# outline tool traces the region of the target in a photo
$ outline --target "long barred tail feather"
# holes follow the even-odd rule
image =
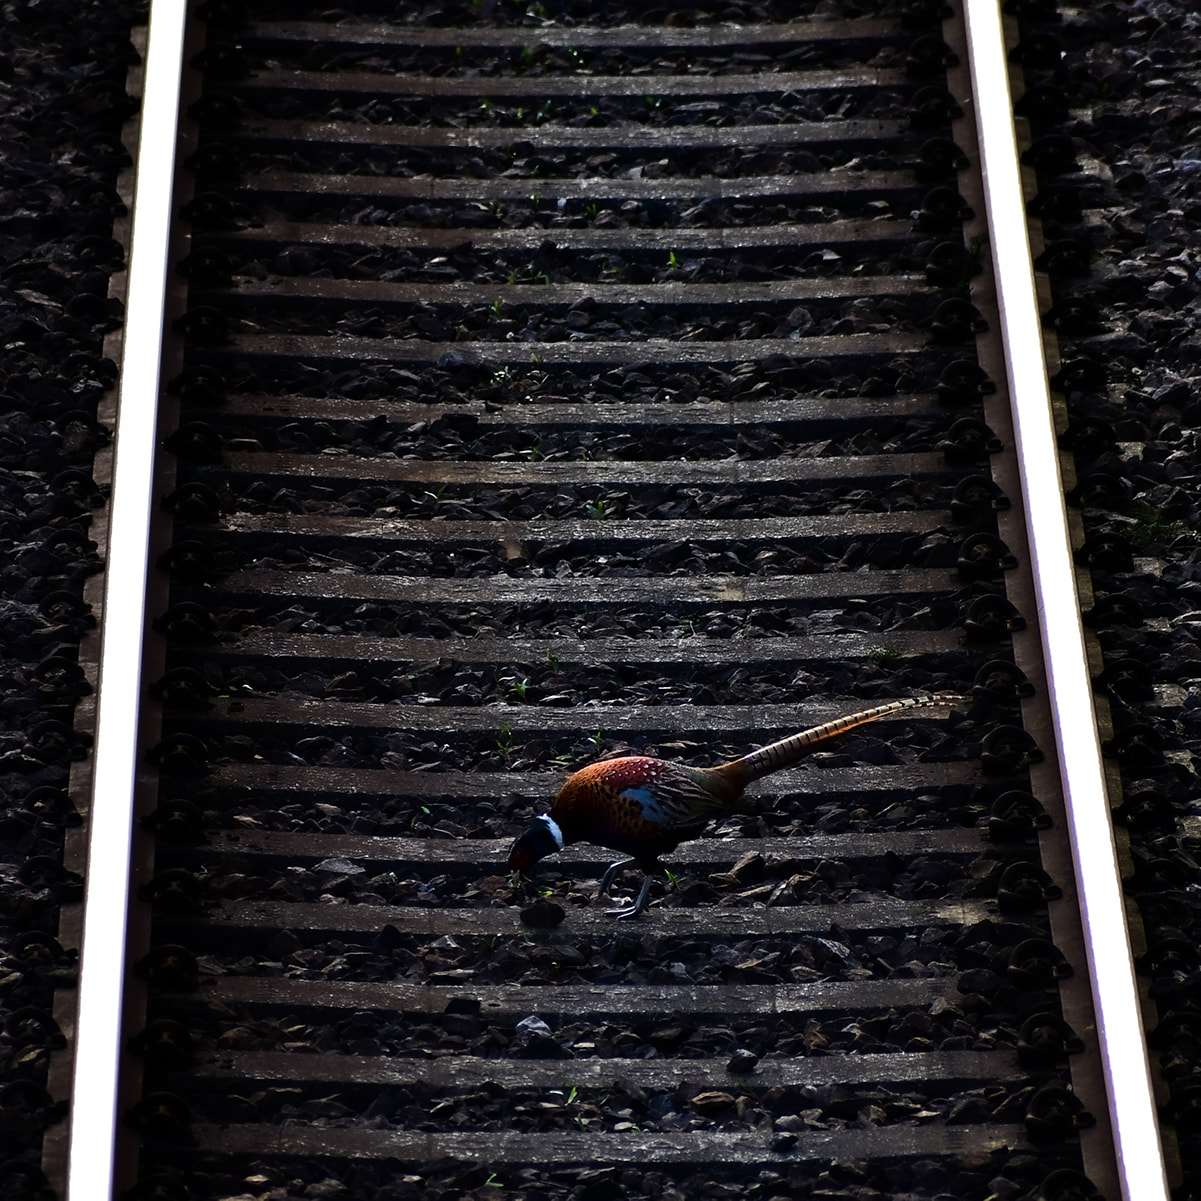
[[[902,711],[924,708],[948,708],[965,704],[966,698],[956,694],[937,693],[914,696],[876,706],[824,723],[777,741],[712,770],[735,780],[742,786],[792,765],[826,741],[862,725]]]

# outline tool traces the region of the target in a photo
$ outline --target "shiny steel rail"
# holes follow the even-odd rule
[[[121,1016],[126,964],[125,936],[133,872],[128,854],[139,766],[136,756],[138,721],[145,693],[141,664],[148,551],[145,529],[154,496],[154,466],[168,239],[185,6],[182,0],[154,0],[150,25],[127,313],[98,698],[98,726],[89,843],[68,1176],[68,1201],[109,1201],[115,1190],[114,1148],[120,1115]],[[1014,431],[1022,450],[1021,474],[1050,697],[1084,920],[1122,1195],[1129,1201],[1160,1201],[1168,1195],[1158,1131],[1089,687],[1025,225],[1002,29],[995,0],[966,0],[969,51],[991,247],[998,290]],[[855,1139],[835,1139],[837,1154],[854,1154]],[[333,1154],[346,1151],[332,1134]]]
[[[149,549],[149,517],[154,499],[161,358],[186,7],[185,0],[155,0],[149,26],[133,217],[103,615],[92,798],[88,819],[88,846],[67,1184],[70,1201],[107,1201],[113,1195],[116,1131],[120,1119],[119,1080],[124,992],[127,969],[126,938],[129,901],[133,877],[130,848],[138,770],[138,728],[143,696],[142,655]]]
[[[965,16],[979,146],[1011,408],[1054,731],[1080,901],[1122,1196],[1129,1201],[1161,1201],[1169,1195],[1104,773],[1077,590],[1022,189],[1003,25],[996,0],[965,0]]]

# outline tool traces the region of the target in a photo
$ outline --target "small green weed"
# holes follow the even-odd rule
[[[1134,551],[1142,551],[1152,545],[1162,546],[1181,541],[1196,543],[1201,537],[1198,533],[1185,523],[1168,517],[1158,508],[1140,500],[1132,506],[1135,520],[1124,529],[1131,547]]]
[[[513,737],[511,729],[507,724],[501,724],[495,743],[498,751],[502,756],[507,758],[513,753],[514,747]]]

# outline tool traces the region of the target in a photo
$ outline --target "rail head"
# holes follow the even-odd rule
[[[1069,832],[1077,879],[1120,1184],[1125,1201],[1167,1201],[1168,1187],[1114,839],[1080,613],[1026,221],[1002,20],[997,0],[967,0],[964,5],[989,231],[1038,611]]]
[[[148,568],[148,520],[153,500],[161,351],[178,114],[186,9],[185,0],[155,0],[151,7],[145,67],[121,371],[97,705],[97,725],[89,830],[67,1181],[70,1201],[109,1201],[114,1193],[128,904],[131,881],[130,845],[138,767],[137,738],[142,689],[143,612]]]

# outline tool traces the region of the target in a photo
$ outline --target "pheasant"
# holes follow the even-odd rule
[[[708,821],[737,811],[747,784],[790,766],[824,742],[864,724],[908,709],[955,706],[966,699],[954,694],[925,694],[878,705],[799,732],[722,765],[705,769],[646,756],[624,756],[594,763],[572,774],[561,787],[549,812],[535,817],[512,846],[508,860],[510,870],[522,871],[573,842],[587,841],[630,856],[610,864],[600,880],[599,895],[605,896],[618,871],[634,863],[645,873],[641,889],[632,906],[607,911],[614,916],[631,919],[644,912],[653,876],[666,874],[659,857],[700,834]]]

